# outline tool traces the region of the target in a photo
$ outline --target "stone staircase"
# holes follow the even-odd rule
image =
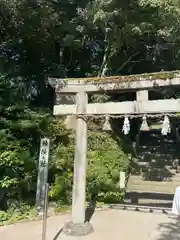
[[[139,137],[139,145],[136,141],[136,156],[132,170],[127,183],[126,199],[126,203],[153,206],[158,206],[171,207],[174,193],[176,187],[180,185],[180,174],[178,170],[180,151],[180,143],[176,141],[175,136],[171,134],[167,137],[161,136],[160,131],[158,130],[147,132],[143,134],[145,135]]]

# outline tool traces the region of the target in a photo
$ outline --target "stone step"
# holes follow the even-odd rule
[[[138,183],[143,184],[148,182],[151,183],[155,182],[156,183],[162,183],[160,184],[167,183],[171,183],[169,184],[175,183],[180,185],[180,174],[176,174],[178,175],[173,175],[173,176],[166,179],[162,181],[151,181],[145,180],[141,177],[143,176],[138,175],[134,175],[129,177],[128,184],[134,182],[132,183],[137,183],[138,180]]]
[[[146,149],[150,148],[162,150],[163,149],[167,151],[168,152],[167,150],[167,146],[169,151],[170,150],[177,151],[177,144],[171,143],[167,143],[163,144],[159,143],[159,144],[156,142],[153,143],[149,143],[141,145],[140,143],[140,145],[136,145],[137,148],[140,149]]]
[[[136,185],[151,186],[162,187],[160,186],[168,188],[171,187],[176,188],[179,184],[179,182],[175,182],[161,181],[147,181],[135,180],[131,180],[128,182],[128,186],[133,185],[131,186]]]
[[[136,184],[138,185],[132,184],[128,184],[127,189],[128,192],[144,192],[159,193],[174,194],[175,190],[177,186],[178,185],[173,185],[173,187],[171,183],[171,185],[164,184],[166,185],[157,185],[156,183],[154,184],[146,184],[142,183],[144,184]]]
[[[170,169],[172,170],[166,169],[165,168],[163,172],[163,169],[154,168],[153,170],[155,171],[156,169],[158,174],[158,171],[160,173],[164,173],[168,172],[170,176],[174,179],[179,179],[180,177],[180,173],[178,173],[177,174],[176,169]],[[142,179],[142,175],[140,174],[136,175],[138,174],[132,174],[129,176],[129,180],[130,178],[135,179]]]
[[[143,205],[159,206],[164,206],[162,205],[169,207],[173,206],[172,205],[173,199],[172,200],[168,200],[154,199],[147,199],[139,198],[138,200],[138,204]],[[129,203],[131,203],[131,199],[126,199],[125,197],[125,203],[131,204]]]
[[[168,155],[163,153],[163,154],[155,152],[157,153],[155,153],[154,154],[152,150],[148,151],[141,151],[141,153],[136,153],[136,158],[139,159],[145,159],[143,160],[148,162],[148,160],[146,160],[145,160],[147,155],[151,156],[151,158],[149,160],[153,159],[153,160],[158,161],[164,161],[165,163],[168,162],[166,163],[172,162],[177,159],[176,155],[172,153],[173,154],[168,154]]]
[[[170,163],[177,159],[177,156],[176,158],[175,154],[168,155],[164,154],[153,153],[153,151],[148,151],[150,152],[144,151],[146,152],[141,151],[140,155],[139,153],[136,153],[136,159],[143,159],[143,160],[148,162],[148,160],[145,160],[147,155],[152,156],[149,160],[153,159],[153,160],[157,162],[158,161],[160,161],[166,163]]]
[[[139,166],[143,166],[145,167],[149,166],[149,162],[147,161],[141,161],[141,159],[138,159],[138,161],[137,159],[135,163]],[[164,165],[165,164],[163,167],[168,170],[171,171],[175,169],[169,169],[172,167],[172,163],[171,165],[170,162],[168,166],[168,161],[164,161]],[[153,161],[153,164],[157,164],[156,161],[157,163],[156,159],[154,163]],[[160,169],[163,170],[162,166]]]
[[[163,146],[162,148],[162,145],[159,145],[155,143],[153,144],[141,145],[137,146],[139,150],[140,149],[143,149],[141,150],[146,149],[151,149],[149,148],[153,149],[162,150],[164,149],[165,150],[168,152],[169,150],[172,151],[176,152],[177,150],[177,146],[176,144],[168,143],[167,145],[167,142],[165,147]],[[168,151],[167,151],[167,147],[168,147]]]
[[[151,199],[139,198],[138,201],[138,203],[141,203],[139,204],[143,203],[147,204],[148,203],[154,204],[157,203],[166,204],[167,203],[172,204],[173,198],[171,200],[159,199]]]
[[[126,199],[130,199],[133,198],[134,195],[137,196],[137,194],[139,199],[157,200],[157,199],[159,200],[172,201],[174,196],[174,193],[166,193],[150,192],[146,191],[148,190],[144,191],[128,191],[127,189],[126,194]]]
[[[167,172],[174,174],[172,175],[178,174],[177,170],[177,166],[180,167],[177,163],[174,162],[173,164],[173,168],[172,169],[172,165],[165,163],[163,166],[162,163],[154,163],[156,162],[149,163],[142,161],[138,161],[140,162],[134,162],[134,168],[142,167],[142,169],[146,169],[146,167],[149,171],[153,172],[157,171],[156,172],[166,173],[164,172],[168,173]]]
[[[139,146],[153,145],[156,146],[156,145],[159,146],[165,145],[169,145],[171,144],[172,146],[177,145],[177,142],[174,140],[161,141],[160,139],[154,138],[154,139],[152,138],[150,139],[147,140],[149,141],[139,141]],[[135,142],[134,144],[136,144]]]

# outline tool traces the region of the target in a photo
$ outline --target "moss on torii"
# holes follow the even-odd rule
[[[175,77],[180,76],[180,70],[175,70],[177,71],[164,71],[152,73],[146,73],[133,75],[117,76],[112,76],[94,77],[75,78],[66,78],[62,80],[69,81],[81,81],[85,83],[89,83],[98,84],[104,82],[104,83],[113,82],[135,81],[148,80],[166,80],[171,79]]]

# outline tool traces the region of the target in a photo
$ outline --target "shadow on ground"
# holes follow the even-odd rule
[[[163,223],[159,225],[158,229],[161,233],[158,239],[156,240],[176,240],[180,239],[180,220],[174,220],[176,219],[172,220],[172,222],[168,223]]]
[[[52,240],[57,240],[61,233],[62,233],[63,229],[62,227],[56,234]]]
[[[91,219],[95,211],[96,207],[96,201],[94,201],[90,202],[90,203],[86,210],[85,215],[85,222],[90,222]]]

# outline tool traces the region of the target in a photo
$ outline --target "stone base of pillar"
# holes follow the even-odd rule
[[[70,222],[66,223],[63,229],[64,234],[68,236],[85,236],[90,234],[95,231],[94,230],[93,227],[91,223],[87,222],[83,224],[74,224],[73,222]]]

